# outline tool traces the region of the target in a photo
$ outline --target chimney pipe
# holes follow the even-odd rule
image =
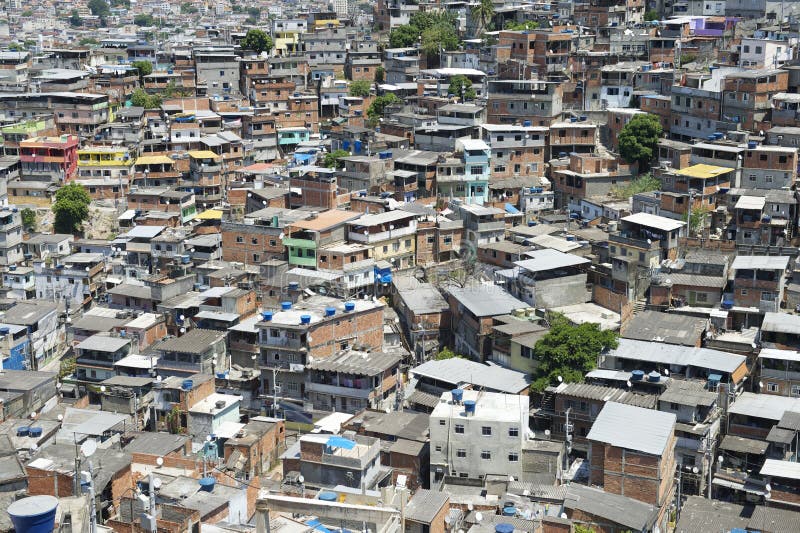
[[[256,503],[256,533],[271,533],[270,526],[270,513],[268,503],[263,500],[258,500]]]

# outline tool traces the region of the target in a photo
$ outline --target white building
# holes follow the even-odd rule
[[[740,66],[768,68],[777,68],[792,59],[793,53],[793,47],[797,42],[796,38],[790,41],[780,40],[748,38],[743,38],[740,47]]]
[[[522,472],[522,450],[528,428],[529,400],[527,396],[456,389],[462,394],[445,392],[430,416],[430,459],[431,485],[440,482],[445,475],[476,479],[492,474],[513,476],[518,479]]]

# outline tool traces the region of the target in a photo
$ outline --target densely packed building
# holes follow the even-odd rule
[[[279,0],[8,2],[0,20],[0,504],[0,531],[74,533],[356,531],[379,533],[795,532],[800,521],[800,251],[797,177],[800,170],[800,26],[795,2],[494,1],[340,0],[325,4]]]

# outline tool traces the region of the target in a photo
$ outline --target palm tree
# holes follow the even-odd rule
[[[495,13],[493,0],[479,0],[479,4],[473,7],[471,13],[473,18],[479,21],[480,25],[479,24],[480,31],[475,33],[480,34],[486,30],[488,25]]]

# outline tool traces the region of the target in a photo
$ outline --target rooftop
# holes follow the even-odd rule
[[[661,412],[614,402],[607,402],[597,417],[586,439],[592,441],[602,442],[613,446],[642,452],[654,455],[662,455],[669,441],[673,436],[676,419],[674,414]]]
[[[464,388],[462,404],[454,404],[451,392],[442,393],[440,400],[431,413],[431,418],[466,418],[463,402],[472,401],[476,402],[475,411],[469,418],[475,420],[484,420],[514,422],[527,419],[529,410],[528,397],[524,395],[487,392]]]
[[[515,394],[525,390],[529,385],[529,379],[527,374],[502,367],[492,363],[481,363],[461,358],[453,358],[441,360],[431,360],[411,369],[410,373],[418,378],[423,377],[430,378],[442,383],[450,384],[454,387],[464,384],[470,384],[476,387],[482,387],[487,390]]]

